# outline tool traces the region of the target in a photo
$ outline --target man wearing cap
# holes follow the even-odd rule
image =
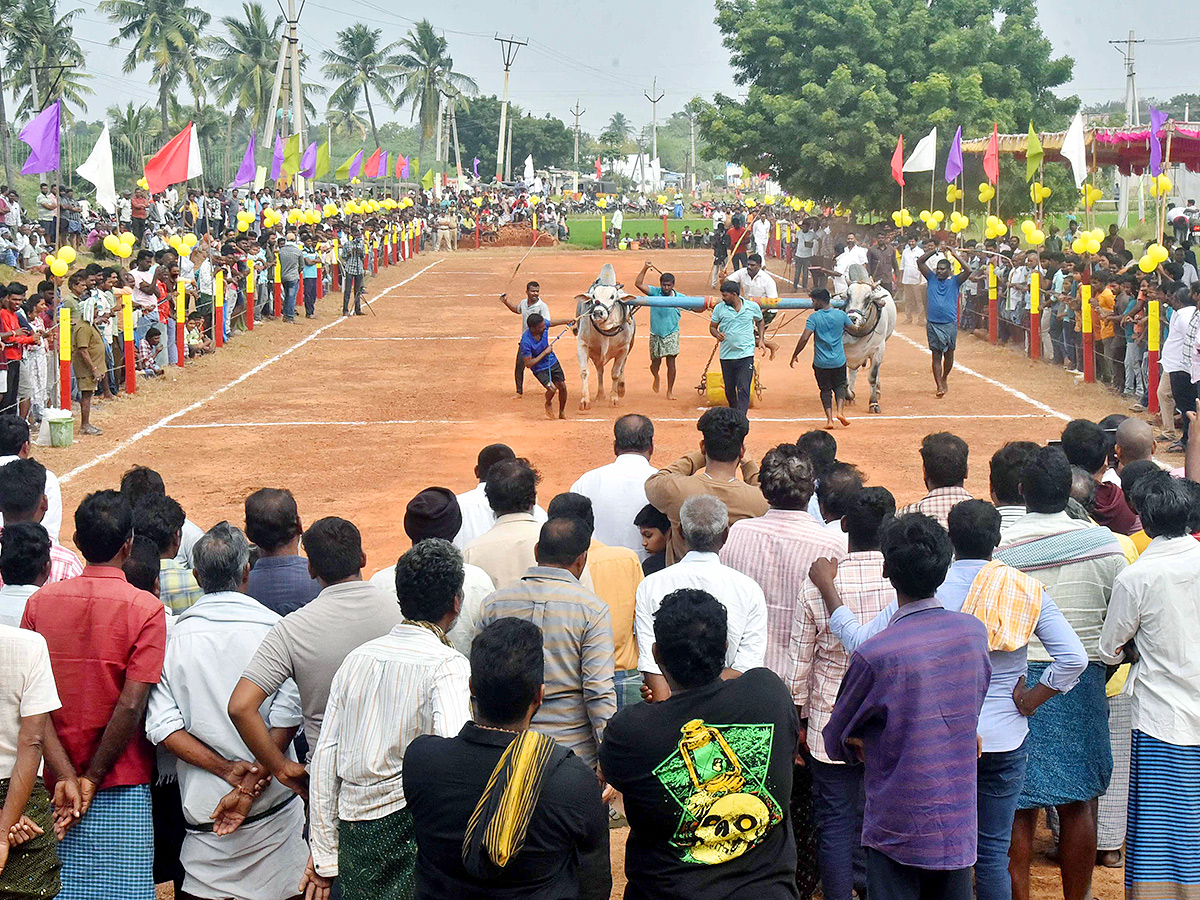
[[[449,489],[441,487],[430,487],[418,493],[408,504],[404,518],[404,529],[414,547],[422,541],[435,538],[452,541],[462,526],[462,515],[457,498]],[[484,599],[496,589],[485,571],[477,566],[464,563],[464,579],[461,608],[457,621],[446,634],[451,644],[469,658],[471,643],[479,628],[480,608]],[[370,581],[390,596],[397,598],[396,564],[375,572]]]

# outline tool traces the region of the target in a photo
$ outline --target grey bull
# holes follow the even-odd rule
[[[591,409],[592,398],[589,383],[589,362],[595,367],[597,380],[595,399],[600,400],[604,395],[604,367],[611,362],[611,405],[616,406],[625,393],[625,370],[636,333],[636,325],[632,316],[633,307],[629,302],[635,296],[625,292],[617,280],[612,264],[604,264],[599,277],[585,293],[577,295],[577,351],[581,377],[580,410]]]
[[[869,278],[864,267],[856,264],[850,267],[848,287],[845,292],[845,310],[851,321],[851,326],[846,328],[843,338],[848,370],[847,401],[854,402],[857,376],[860,368],[869,367],[869,381],[871,389],[869,407],[871,413],[881,413],[880,398],[881,394],[880,373],[887,341],[894,334],[897,318],[897,311],[892,295]]]

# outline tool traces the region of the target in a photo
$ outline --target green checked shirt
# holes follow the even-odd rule
[[[180,615],[197,601],[203,593],[191,569],[186,567],[172,559],[161,559],[159,575],[160,596],[168,612],[174,615]]]

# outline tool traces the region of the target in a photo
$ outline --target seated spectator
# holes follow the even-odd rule
[[[642,565],[644,575],[649,575],[662,570],[666,565],[666,551],[672,528],[670,519],[652,505],[648,504],[642,508],[634,519],[634,523],[640,534],[642,546],[645,556]]]
[[[470,687],[475,716],[452,738],[430,735],[415,737],[406,750],[403,769],[404,796],[412,817],[418,850],[415,900],[492,900],[497,897],[580,897],[587,888],[577,873],[577,861],[607,847],[609,827],[595,773],[572,753],[547,736],[529,728],[543,701],[545,657],[541,632],[535,624],[509,616],[486,626],[472,643]]]
[[[263,488],[246,497],[245,506],[246,535],[259,551],[250,573],[246,593],[282,617],[306,605],[320,593],[320,585],[310,572],[307,560],[298,555],[303,526],[293,494],[285,489]]]
[[[945,431],[926,436],[922,442],[920,453],[922,458],[925,485],[928,491],[924,498],[899,510],[896,516],[901,516],[911,513],[922,513],[933,518],[945,528],[950,509],[958,503],[972,498],[963,486],[968,473],[968,444],[960,438]]]
[[[667,593],[654,614],[653,637],[649,648],[671,692],[666,702],[632,706],[615,716],[602,747],[601,764],[606,780],[622,794],[631,831],[626,850],[627,897],[723,897],[794,898],[797,861],[789,809],[799,729],[795,708],[784,684],[771,670],[759,667],[734,680],[726,680],[727,608],[704,589],[686,588]]]
[[[158,550],[160,559],[159,588],[158,594],[170,614],[178,616],[198,600],[203,592],[192,570],[178,563],[175,558],[178,553],[185,516],[181,506],[172,498],[162,495],[153,494],[144,498],[134,510],[134,534],[146,537],[153,541]]]
[[[731,678],[763,665],[767,646],[767,610],[764,591],[753,579],[721,563],[719,554],[727,539],[729,531],[728,513],[723,503],[715,497],[701,494],[684,500],[679,512],[686,553],[679,562],[647,577],[638,588],[636,604],[636,627],[639,651],[639,668],[655,702],[669,697],[669,688],[651,651],[654,641],[654,614],[667,594],[682,588],[698,588],[715,597],[727,610],[728,645],[726,649],[724,677]]]
[[[28,523],[43,524],[49,504],[47,471],[38,461],[28,458],[18,458],[0,467],[0,510],[8,524]],[[51,570],[46,583],[51,584],[73,578],[82,573],[84,567],[76,555],[52,537],[50,543]],[[3,532],[0,532],[0,545],[3,541]]]

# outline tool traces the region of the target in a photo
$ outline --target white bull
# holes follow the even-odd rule
[[[869,366],[869,381],[871,389],[869,408],[870,413],[880,413],[880,372],[887,341],[894,332],[897,316],[894,300],[890,293],[870,280],[864,267],[856,264],[849,270],[849,284],[845,293],[845,310],[853,324],[845,330],[843,339],[848,369],[847,401],[854,402],[858,369]]]
[[[610,263],[601,268],[600,276],[584,294],[577,295],[577,350],[581,376],[580,410],[590,409],[592,400],[589,391],[589,361],[595,366],[597,377],[595,400],[601,400],[604,394],[603,379],[605,365],[611,361],[611,405],[616,406],[625,393],[624,373],[636,332],[631,306],[625,301],[631,297],[616,280],[615,271]]]

